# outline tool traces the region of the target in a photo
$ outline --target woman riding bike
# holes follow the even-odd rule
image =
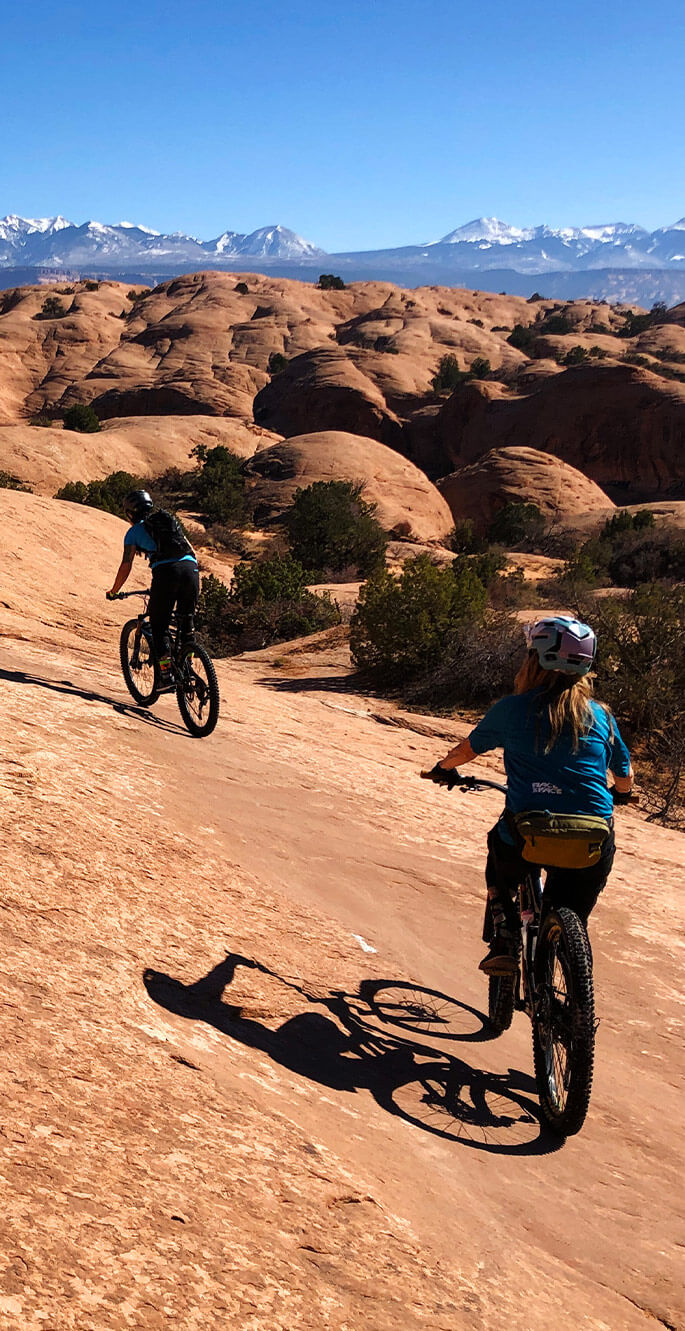
[[[519,882],[531,866],[524,857],[525,846],[517,816],[534,811],[543,829],[546,815],[552,834],[565,819],[553,815],[587,816],[600,827],[594,861],[587,867],[547,867],[544,907],[572,906],[585,924],[611,872],[615,849],[612,812],[614,803],[627,802],[634,782],[629,754],[609,709],[593,699],[589,674],[596,654],[596,636],[589,626],[567,616],[551,616],[525,627],[527,655],[514,680],[514,692],[494,704],[470,735],[438,762],[429,775],[440,784],[450,784],[450,772],[488,751],[503,748],[508,790],[505,811],[488,835],[487,882],[490,925],[490,947],[479,968],[490,975],[513,974],[517,968],[517,934],[520,923],[514,903]],[[614,776],[613,792],[607,785],[607,771]]]
[[[158,675],[158,686],[165,689],[171,682],[171,668],[168,630],[175,605],[178,613],[182,640],[192,647],[194,630],[194,615],[199,593],[199,574],[195,553],[175,518],[163,509],[154,509],[153,501],[146,490],[129,492],[124,502],[124,508],[130,527],[124,538],[123,556],[112,587],[106,594],[108,599],[114,598],[124,585],[132,569],[134,557],[137,553],[148,557],[152,572],[151,588],[148,608]]]

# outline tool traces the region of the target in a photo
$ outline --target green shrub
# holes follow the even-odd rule
[[[487,535],[490,542],[497,543],[509,548],[534,549],[539,546],[545,530],[545,520],[538,506],[533,503],[521,502],[508,502],[495,515],[489,527]]]
[[[43,320],[63,318],[68,314],[68,310],[56,296],[48,296],[44,301],[41,311],[33,317],[37,320]]]
[[[0,470],[0,488],[29,493],[33,492],[30,486],[26,485],[16,476],[4,470]]]
[[[647,509],[634,514],[623,511],[615,514],[606,521],[598,536],[589,539],[568,560],[561,574],[562,585],[572,588],[593,587],[610,585],[636,588],[639,584],[670,580],[679,581],[685,578],[685,537],[678,529],[665,524],[656,527],[654,514]]]
[[[638,313],[631,311],[626,312],[624,325],[616,331],[618,336],[628,338],[636,336],[654,326],[667,322],[667,308],[664,302],[656,302],[648,313]]]
[[[523,658],[524,646],[521,626],[514,616],[500,610],[488,610],[482,622],[475,624],[465,622],[457,627],[437,664],[418,676],[404,691],[405,700],[414,705],[439,710],[470,707],[486,709],[494,700],[512,691],[515,674]]]
[[[40,413],[29,418],[29,424],[34,427],[49,428],[55,424],[54,419],[45,413]]]
[[[236,566],[230,589],[211,575],[203,580],[196,619],[198,627],[216,655],[228,655],[264,647],[273,643],[311,634],[340,623],[341,617],[338,608],[327,595],[317,595],[306,589],[304,568],[289,556],[277,556],[254,564],[243,563]]]
[[[234,570],[231,592],[233,599],[243,606],[248,607],[260,602],[272,602],[282,600],[297,600],[306,589],[307,575],[301,563],[287,553],[285,556],[277,555],[261,561],[239,563]]]
[[[638,772],[643,765],[645,798],[652,817],[682,825],[685,766],[685,588],[654,583],[639,586],[625,599],[604,598],[578,605],[578,610],[597,629],[599,645],[597,664],[598,695],[608,703],[638,756]]]
[[[456,522],[448,541],[449,548],[458,554],[474,554],[482,552],[486,546],[483,539],[476,535],[472,519],[465,519]]]
[[[539,329],[534,330],[532,326],[527,326],[517,323],[513,328],[506,340],[509,345],[529,355],[532,347],[539,335]],[[504,328],[500,331],[507,331]]]
[[[64,428],[73,431],[87,433],[99,432],[101,428],[100,420],[92,406],[84,404],[75,404],[64,411],[63,418]]]
[[[444,392],[451,392],[467,379],[466,372],[460,370],[457,358],[453,354],[443,355],[440,360],[437,372],[431,380],[432,389],[436,394]]]
[[[363,500],[363,486],[349,481],[335,480],[316,482],[295,492],[293,503],[285,518],[292,553],[306,568],[320,572],[329,570],[335,572],[350,568],[357,569],[363,577],[384,560],[388,537],[375,517],[376,505]]]
[[[285,370],[288,364],[287,358],[281,352],[272,352],[269,358],[268,365],[269,373],[273,376],[280,374]]]
[[[91,292],[99,290],[99,281],[87,280],[84,284],[85,290]]]
[[[236,285],[234,289],[236,293],[243,294],[248,294],[248,285],[243,281],[239,281]]]
[[[222,444],[209,449],[202,444],[192,451],[200,463],[199,471],[187,477],[190,487],[192,500],[210,521],[231,526],[239,525],[246,517],[246,487],[241,460]]]
[[[80,481],[66,483],[56,494],[54,498],[95,507],[124,518],[124,501],[127,494],[132,490],[144,488],[145,484],[143,479],[122,470],[111,473],[103,479],[85,483]]]
[[[582,364],[588,360],[590,355],[587,349],[580,345],[576,345],[566,352],[562,357],[560,363],[565,366],[572,366]]]
[[[319,288],[323,290],[345,290],[345,284],[341,277],[333,274],[320,274],[318,284]]]
[[[459,625],[464,622],[476,623],[483,617],[487,596],[484,585],[470,568],[462,566],[456,572],[451,568],[437,568],[426,555],[407,561],[400,575],[394,576],[384,567],[376,570],[362,588],[352,617],[350,643],[353,660],[360,669],[380,675],[391,682],[401,682],[435,666]]]
[[[478,357],[472,361],[468,374],[468,378],[475,380],[482,380],[487,378],[491,372],[491,367],[489,359]]]

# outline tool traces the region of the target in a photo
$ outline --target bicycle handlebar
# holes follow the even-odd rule
[[[476,792],[484,788],[494,789],[503,794],[507,795],[507,787],[499,783],[484,778],[467,775],[462,776],[456,769],[444,769],[444,779],[439,779],[436,784],[446,785],[450,789],[458,788]],[[626,799],[614,800],[615,805],[630,804],[640,804],[639,796],[631,791]],[[420,771],[421,778],[436,781],[433,769]],[[612,785],[609,789],[609,793],[613,795],[615,789]]]
[[[458,788],[465,790],[477,791],[486,788],[494,789],[503,794],[507,794],[507,787],[499,783],[483,778],[471,776],[461,776],[456,769],[444,769],[445,780],[437,783],[447,785],[449,789]],[[429,770],[422,770],[420,774],[423,779],[435,780],[434,769]]]
[[[119,592],[109,598],[111,601],[125,599],[130,597],[143,596],[149,596],[151,588],[141,590],[133,590],[126,592]]]

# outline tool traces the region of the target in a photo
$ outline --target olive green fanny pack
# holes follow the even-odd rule
[[[605,819],[594,815],[553,814],[546,811],[530,811],[509,815],[510,822],[522,842],[521,853],[524,860],[537,865],[556,868],[577,869],[589,868],[597,863],[610,833],[610,827]]]

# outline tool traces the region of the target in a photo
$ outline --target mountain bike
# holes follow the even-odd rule
[[[565,1137],[579,1132],[588,1111],[592,1085],[596,1023],[595,1018],[592,955],[585,925],[571,907],[545,908],[543,871],[531,864],[518,887],[520,934],[517,940],[518,965],[514,974],[489,976],[488,1013],[491,1032],[498,1036],[511,1026],[515,1010],[525,1011],[532,1024],[534,1069],[543,1121],[555,1134]],[[506,786],[485,779],[459,776],[453,771],[450,787],[475,792],[488,787],[506,795]]]
[[[142,613],[124,624],[120,637],[120,663],[127,687],[134,700],[143,707],[151,707],[163,692],[175,691],[181,717],[192,736],[201,737],[209,735],[217,725],[220,703],[218,683],[213,664],[206,650],[196,642],[186,643],[181,641],[177,613],[173,613],[169,628],[171,671],[170,683],[161,687],[148,612],[149,589],[142,591],[120,592],[114,600],[143,595],[145,601]]]

